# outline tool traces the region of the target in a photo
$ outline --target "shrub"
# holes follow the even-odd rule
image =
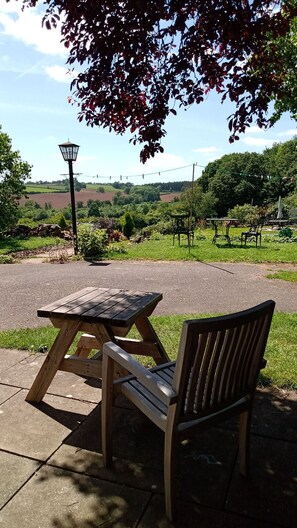
[[[14,256],[8,255],[1,255],[0,253],[0,264],[13,264],[15,261],[13,257]]]
[[[49,215],[45,209],[41,209],[35,214],[33,219],[36,221],[39,221],[47,219]]]
[[[284,237],[291,238],[293,234],[293,232],[291,228],[289,227],[284,227],[280,230],[279,235],[280,237]]]
[[[123,225],[122,223],[123,228],[123,232],[125,236],[129,239],[131,236],[133,232],[134,228],[134,222],[130,213],[128,212],[126,212],[123,219]]]
[[[101,258],[107,252],[108,242],[108,237],[105,229],[95,229],[91,226],[87,224],[79,225],[78,232],[78,247],[79,251],[85,259],[97,258],[95,259]]]
[[[62,214],[58,217],[58,221],[57,222],[61,229],[65,229],[67,227],[67,223],[64,215]]]
[[[259,208],[257,206],[253,206],[249,204],[245,204],[243,205],[238,205],[228,211],[228,217],[233,218],[231,217],[236,218],[238,219],[240,224],[256,224],[259,222],[260,218]]]

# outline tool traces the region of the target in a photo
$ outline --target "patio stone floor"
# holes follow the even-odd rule
[[[163,434],[124,399],[118,399],[114,414],[113,452],[114,464],[112,469],[105,469],[102,464],[101,447],[100,403],[101,397],[100,382],[61,372],[57,374],[43,401],[37,405],[25,402],[25,397],[44,358],[44,354],[32,354],[22,351],[0,349],[0,528],[62,528],[133,527],[146,528],[159,527],[240,528],[296,527],[297,511],[297,393],[268,389],[258,389],[255,403],[251,445],[251,476],[247,479],[239,475],[237,455],[237,422],[232,420],[180,444],[176,476],[178,519],[172,524],[165,518],[164,507],[162,457]]]

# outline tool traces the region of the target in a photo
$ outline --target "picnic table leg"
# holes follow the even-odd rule
[[[155,343],[159,351],[159,357],[153,357],[157,365],[170,361],[170,360],[163,346],[152,325],[147,316],[141,316],[135,321],[135,325],[144,341],[151,341]]]
[[[26,398],[27,402],[39,403],[43,398],[55,375],[64,357],[71,345],[80,327],[80,322],[66,322],[62,326],[52,346],[33,383]]]

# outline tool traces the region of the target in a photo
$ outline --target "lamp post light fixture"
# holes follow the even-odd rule
[[[73,171],[73,167],[72,162],[76,161],[79,148],[79,146],[69,141],[59,145],[60,150],[64,160],[68,162],[69,172],[69,181],[71,201],[72,217],[73,242],[74,244],[74,254],[77,255],[78,253],[77,232],[76,219],[75,198],[74,185]]]

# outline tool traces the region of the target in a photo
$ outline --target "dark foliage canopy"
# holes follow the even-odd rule
[[[70,68],[79,68],[80,73],[72,83],[73,101],[79,105],[78,118],[91,126],[102,126],[121,134],[129,130],[132,135],[131,142],[142,145],[140,157],[143,162],[162,149],[161,141],[166,133],[164,127],[166,119],[170,113],[175,114],[178,107],[186,108],[195,103],[202,103],[210,90],[217,90],[223,102],[227,97],[234,105],[234,112],[229,118],[230,141],[238,140],[238,135],[255,120],[260,127],[269,126],[271,115],[270,102],[275,101],[277,113],[272,116],[274,120],[284,111],[297,112],[295,73],[296,44],[292,41],[292,25],[297,12],[297,0],[188,0],[184,2],[172,0],[21,0],[25,7],[44,3],[47,9],[43,24],[49,29],[61,21],[63,42],[69,51],[68,64]]]

